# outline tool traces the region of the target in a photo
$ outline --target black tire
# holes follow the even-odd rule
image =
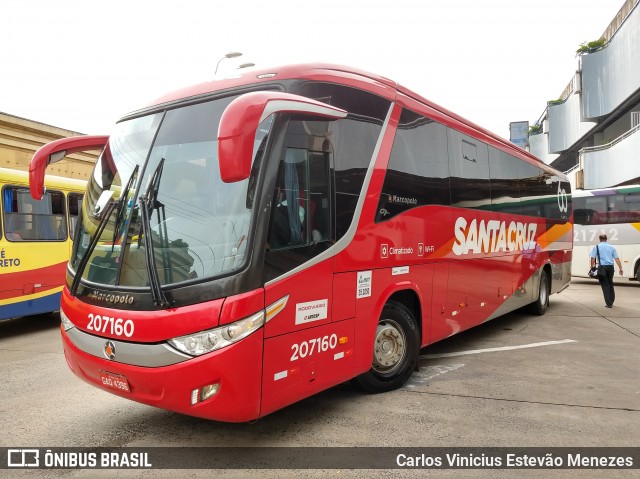
[[[539,315],[544,315],[546,311],[549,304],[550,288],[548,274],[543,270],[540,275],[539,291],[538,298],[535,302],[530,305],[530,309],[531,313]]]
[[[404,305],[394,302],[389,302],[384,307],[375,332],[372,366],[369,371],[355,378],[354,382],[357,386],[370,393],[379,393],[394,390],[405,384],[417,366],[419,353],[419,334],[416,321],[412,314]]]

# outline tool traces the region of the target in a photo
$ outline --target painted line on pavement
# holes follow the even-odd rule
[[[564,340],[541,342],[522,345],[483,349],[465,351],[449,353],[433,354],[425,354],[420,356],[421,359],[443,358],[483,353],[488,352],[494,352],[505,351],[537,347],[560,344],[578,342],[570,339],[564,339]]]
[[[403,388],[413,389],[423,384],[428,382],[437,377],[460,368],[464,367],[464,364],[453,364],[451,365],[438,365],[423,367],[418,371],[413,373],[408,382]]]

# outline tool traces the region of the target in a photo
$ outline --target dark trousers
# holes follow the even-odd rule
[[[614,302],[615,298],[615,294],[613,281],[615,270],[613,265],[604,265],[603,267],[606,273],[605,277],[598,277],[598,279],[602,289],[606,305],[608,306],[612,306]]]

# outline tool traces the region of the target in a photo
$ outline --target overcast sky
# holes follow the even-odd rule
[[[342,0],[302,1],[278,0],[263,2],[250,0],[216,1],[181,0],[176,2],[138,0],[80,1],[72,0],[12,0],[0,2],[0,111],[86,134],[108,134],[119,117],[174,89],[212,79],[218,60],[230,51],[243,51],[243,57],[221,61],[218,75],[229,75],[242,63],[251,62],[260,67],[320,61],[353,66],[389,77],[425,97],[508,139],[510,121],[537,121],[548,101],[558,98],[578,67],[575,52],[581,42],[598,39],[623,4],[625,0],[539,0],[527,2],[508,0],[430,0],[358,1]]]

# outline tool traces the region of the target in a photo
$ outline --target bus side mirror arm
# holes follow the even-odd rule
[[[40,200],[44,193],[44,181],[46,168],[49,164],[59,161],[68,155],[76,152],[83,151],[103,149],[108,142],[109,136],[77,136],[75,137],[64,138],[50,142],[44,145],[36,151],[29,165],[29,180],[31,196],[36,200]]]
[[[220,172],[222,180],[227,183],[244,180],[250,176],[255,137],[259,124],[270,115],[279,112],[298,113],[306,116],[334,120],[347,117],[348,112],[330,105],[302,96],[282,92],[270,91],[261,91],[244,94],[232,101],[226,108],[221,117],[218,133],[218,153]]]

